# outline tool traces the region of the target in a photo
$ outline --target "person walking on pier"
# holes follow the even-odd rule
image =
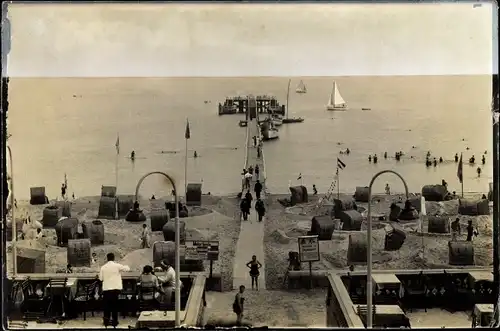
[[[244,180],[245,184],[244,185],[244,189],[248,189],[249,191],[250,187],[250,182],[253,176],[253,175],[248,172],[246,172],[244,176]]]
[[[258,163],[255,167],[254,172],[255,172],[255,176],[256,180],[259,180],[260,169]]]
[[[253,202],[253,197],[251,193],[250,194],[250,190],[246,190],[248,191],[246,192],[245,197],[248,201],[251,207],[252,200]]]
[[[253,147],[257,147],[257,136],[253,136]]]
[[[261,194],[263,187],[259,180],[257,179],[255,184],[254,187],[254,191],[256,195],[256,199],[260,199]]]
[[[255,203],[255,209],[257,213],[259,222],[262,222],[264,216],[266,211],[264,203],[260,198],[261,197],[258,197]]]
[[[255,288],[258,292],[258,278],[260,274],[260,273],[259,269],[263,266],[262,265],[257,259],[256,255],[253,255],[251,261],[249,261],[246,265],[250,270],[250,274],[252,282],[252,291]]]
[[[241,215],[242,215],[244,221],[246,221],[248,220],[248,216],[250,212],[251,205],[249,201],[248,201],[245,196],[241,201],[240,204]]]
[[[104,326],[107,327],[110,323],[115,329],[118,324],[118,313],[119,305],[118,303],[119,295],[123,288],[121,273],[130,271],[130,267],[114,262],[116,256],[112,253],[107,253],[107,260],[108,262],[101,267],[99,277],[102,283],[102,289],[104,313],[103,318]]]

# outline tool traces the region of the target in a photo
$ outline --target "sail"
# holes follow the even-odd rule
[[[296,91],[299,92],[306,92],[307,90],[305,85],[301,79],[299,83],[297,86]]]
[[[330,99],[332,103],[332,105],[337,106],[342,106],[346,104],[345,100],[344,100],[339,91],[337,85],[335,81],[333,84],[333,88],[332,93]]]

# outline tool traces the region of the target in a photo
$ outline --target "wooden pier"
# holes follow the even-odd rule
[[[254,197],[250,214],[247,221],[241,220],[241,226],[239,238],[236,247],[233,272],[233,288],[237,290],[240,285],[244,285],[247,289],[251,289],[251,278],[249,274],[249,270],[246,265],[250,260],[252,255],[256,255],[257,259],[262,265],[259,278],[259,289],[266,289],[265,271],[264,232],[264,228],[265,216],[263,221],[259,223],[255,207],[255,195],[253,189],[257,179],[255,174],[250,184],[250,191]],[[250,166],[254,167],[258,165],[260,170],[259,179],[263,187],[261,194],[261,199],[266,203],[266,186],[265,188],[266,176],[263,150],[258,156],[257,148],[253,143],[253,136],[260,137],[260,128],[258,124],[258,120],[259,114],[254,117],[247,115],[248,125],[246,139],[246,153],[244,163],[245,170]],[[242,198],[248,190],[242,189]]]
[[[251,108],[251,104],[254,100],[255,102],[256,111],[261,114],[274,113],[278,114],[285,115],[286,111],[285,105],[280,105],[276,97],[269,95],[259,95],[257,96],[250,95],[246,96],[237,96],[227,97],[223,103],[218,104],[218,115],[233,114],[244,114],[248,112],[249,108]]]

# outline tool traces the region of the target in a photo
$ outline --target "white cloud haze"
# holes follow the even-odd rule
[[[57,76],[67,77],[82,76],[98,77],[105,76],[275,76],[393,75],[464,74],[488,74],[498,71],[497,61],[492,57],[497,45],[495,5],[486,3],[475,9],[471,3],[379,4],[209,4],[14,4],[9,7],[12,29],[12,48],[9,58],[8,75],[34,77]]]

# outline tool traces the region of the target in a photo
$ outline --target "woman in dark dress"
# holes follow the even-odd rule
[[[244,300],[243,294],[245,290],[245,286],[244,285],[240,285],[239,290],[235,297],[235,301],[233,303],[233,311],[237,316],[237,320],[236,322],[237,326],[241,326],[243,317],[244,309]]]
[[[258,278],[260,274],[259,270],[262,266],[260,262],[257,260],[256,255],[253,255],[251,261],[246,264],[246,265],[250,270],[250,274],[252,282],[252,291],[254,288],[254,284],[257,291],[258,289]]]

